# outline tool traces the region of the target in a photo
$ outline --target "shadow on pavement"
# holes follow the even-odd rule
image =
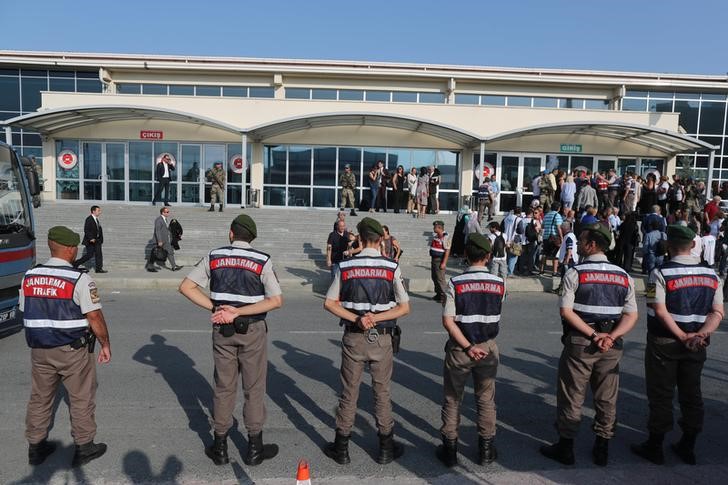
[[[123,471],[132,483],[156,483],[175,484],[179,483],[178,478],[183,469],[183,463],[174,455],[167,457],[160,473],[155,475],[152,471],[149,458],[146,454],[139,450],[133,450],[126,453],[123,459]]]

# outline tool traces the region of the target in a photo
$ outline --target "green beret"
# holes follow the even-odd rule
[[[382,225],[376,220],[372,218],[368,217],[364,217],[357,225],[357,229],[360,233],[364,228],[377,234],[380,236],[384,236],[384,231]]]
[[[466,245],[472,245],[489,253],[491,252],[491,244],[490,239],[486,236],[478,233],[474,233],[469,235]]]
[[[79,234],[64,226],[54,226],[48,230],[48,240],[53,241],[64,246],[75,247],[79,245],[80,241],[80,236]]]
[[[612,234],[610,228],[604,224],[598,222],[583,227],[583,230],[586,230],[597,233],[604,237],[609,244],[612,240]]]
[[[691,229],[689,227],[678,224],[672,224],[667,227],[666,232],[668,241],[681,242],[687,242],[692,241],[696,237],[696,233]]]
[[[438,225],[443,227],[444,229],[445,223],[441,220],[437,220],[433,222],[433,226],[438,226]]]
[[[255,238],[257,237],[257,227],[255,223],[251,217],[246,214],[240,214],[233,220],[232,225],[237,225],[245,229]]]

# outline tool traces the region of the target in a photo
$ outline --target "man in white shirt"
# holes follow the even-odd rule
[[[706,226],[703,231],[703,237],[701,238],[702,246],[702,260],[704,261],[711,267],[715,264],[715,256],[716,238],[711,234],[711,230],[710,226]]]

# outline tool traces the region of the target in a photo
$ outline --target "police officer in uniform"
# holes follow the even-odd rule
[[[21,286],[19,306],[23,314],[26,340],[31,350],[32,374],[32,389],[26,416],[26,437],[29,443],[29,465],[40,465],[55,449],[57,444],[47,441],[58,385],[62,382],[68,396],[71,419],[71,433],[76,444],[72,467],[81,466],[106,453],[107,444],[93,442],[96,432],[95,414],[96,372],[93,350],[96,338],[102,346],[97,359],[99,363],[108,363],[111,358],[110,341],[96,285],[86,272],[71,266],[77,255],[80,235],[63,226],[55,226],[49,230],[47,239],[51,257],[45,264],[38,265],[26,272]]]
[[[325,299],[324,308],[339,318],[343,327],[341,377],[343,387],[336,415],[336,430],[335,441],[324,448],[325,454],[340,464],[350,464],[348,444],[351,431],[355,420],[360,383],[365,366],[369,364],[375,403],[375,419],[378,430],[380,446],[377,463],[386,464],[401,456],[404,450],[402,445],[394,441],[394,421],[392,415],[390,388],[393,365],[393,347],[398,345],[398,329],[396,319],[409,314],[409,300],[398,263],[380,255],[380,242],[385,232],[379,222],[366,216],[357,226],[363,247],[358,255],[339,264]]]
[[[591,387],[596,416],[592,428],[597,436],[592,451],[594,464],[606,467],[608,460],[608,441],[613,437],[616,420],[616,406],[619,384],[619,364],[623,351],[622,337],[634,327],[638,318],[633,280],[623,269],[609,262],[604,253],[611,243],[611,232],[607,226],[597,223],[582,228],[577,245],[582,262],[567,270],[563,278],[560,303],[563,331],[562,341],[564,346],[559,363],[557,389],[557,415],[556,426],[560,439],[556,444],[541,447],[540,452],[547,457],[568,465],[574,464],[573,442],[578,430],[581,419],[581,409],[588,387]]]
[[[470,235],[465,246],[465,254],[470,265],[464,273],[452,278],[449,283],[442,321],[450,337],[445,347],[444,376],[444,400],[441,414],[443,423],[441,428],[442,444],[437,450],[437,456],[447,467],[457,465],[458,426],[460,421],[459,407],[463,397],[466,380],[472,373],[477,409],[479,464],[491,463],[498,457],[494,441],[496,428],[495,381],[499,358],[499,352],[494,338],[498,335],[502,300],[505,293],[505,282],[501,277],[489,273],[486,265],[491,253],[491,243],[488,237],[475,233]]]
[[[694,449],[697,436],[703,428],[704,411],[701,390],[701,376],[710,335],[717,329],[724,315],[721,282],[712,269],[702,264],[689,254],[694,244],[695,233],[687,227],[679,225],[670,225],[667,229],[667,241],[670,260],[651,273],[648,288],[648,329],[645,356],[645,372],[649,412],[648,426],[649,437],[646,442],[630,447],[634,453],[656,464],[664,464],[663,445],[664,435],[673,428],[673,399],[675,387],[677,387],[682,416],[679,422],[683,432],[680,441],[671,447],[684,463],[696,465],[696,458]]]
[[[262,431],[266,416],[264,403],[266,392],[267,366],[267,325],[265,320],[267,312],[282,306],[281,289],[274,273],[269,255],[254,249],[250,244],[257,236],[257,226],[250,216],[242,213],[233,220],[229,233],[230,245],[213,250],[195,266],[179,287],[179,291],[195,304],[213,312],[213,355],[215,364],[214,417],[214,443],[204,451],[216,465],[228,464],[227,435],[233,421],[239,374],[242,378],[244,396],[243,419],[248,435],[248,450],[242,461],[249,466],[259,465],[265,459],[273,458],[279,451],[276,444],[263,444]],[[209,284],[210,290],[209,297],[200,290]]]
[[[210,194],[211,205],[207,212],[214,212],[214,205],[219,201],[219,212],[223,212],[225,177],[225,171],[222,166],[222,162],[216,162],[208,174],[208,179],[211,183]]]
[[[350,216],[356,216],[357,214],[355,210],[355,199],[354,192],[356,188],[356,177],[351,168],[350,164],[346,164],[344,167],[344,172],[339,175],[339,184],[341,187],[341,211],[344,211],[346,207],[350,207]]]
[[[446,274],[446,267],[450,252],[450,242],[447,234],[444,230],[444,222],[440,220],[433,221],[433,233],[429,247],[429,251],[431,258],[431,278],[434,284],[435,294],[433,300],[444,303],[447,285]]]

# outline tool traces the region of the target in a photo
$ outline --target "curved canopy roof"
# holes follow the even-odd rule
[[[676,132],[648,126],[625,123],[596,122],[558,123],[541,125],[510,131],[490,137],[485,142],[490,143],[521,138],[535,135],[587,135],[601,137],[630,142],[661,151],[670,155],[688,152],[711,152],[715,147],[703,141]]]
[[[426,134],[466,147],[477,145],[482,140],[477,135],[455,128],[427,120],[390,114],[378,113],[346,112],[328,113],[291,118],[252,128],[246,133],[254,139],[260,140],[283,134],[307,129],[337,126],[371,126],[398,129]]]
[[[217,128],[231,133],[240,134],[240,129],[232,125],[201,116],[174,110],[131,105],[92,105],[84,106],[45,110],[5,120],[5,124],[35,131],[44,134],[51,134],[58,131],[99,123],[115,121],[149,119],[185,122]]]

